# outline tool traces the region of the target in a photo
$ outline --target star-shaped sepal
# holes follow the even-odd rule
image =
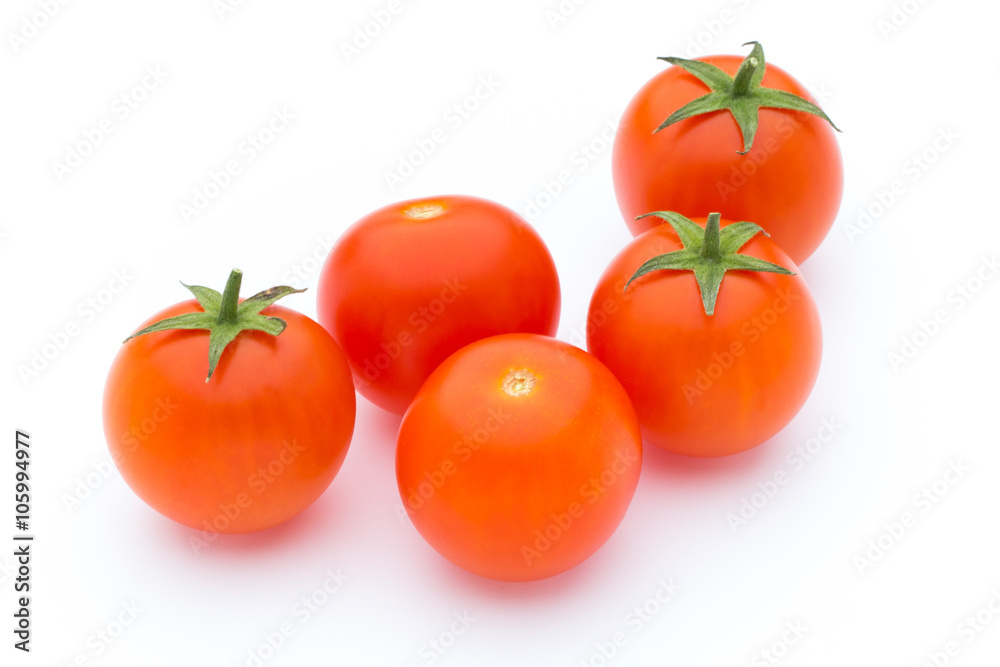
[[[204,312],[192,312],[162,320],[133,334],[126,339],[126,343],[133,338],[155,332],[171,330],[209,330],[208,371],[205,382],[209,381],[224,350],[242,331],[249,330],[261,331],[274,336],[280,335],[287,326],[285,321],[277,317],[263,315],[259,312],[287,295],[306,291],[286,286],[272,287],[240,302],[239,295],[243,272],[235,268],[230,275],[223,293],[206,287],[181,284],[192,293],[202,308]]]
[[[654,257],[641,265],[625,285],[624,291],[637,279],[653,271],[666,270],[693,270],[700,291],[706,315],[713,315],[723,277],[727,271],[752,271],[794,275],[791,271],[778,265],[751,256],[740,254],[739,250],[758,233],[767,235],[759,225],[751,222],[737,222],[720,229],[721,214],[710,213],[704,228],[679,213],[662,211],[645,214],[639,218],[652,216],[659,217],[669,223],[680,239],[683,249]]]
[[[836,131],[840,131],[822,109],[801,97],[785,91],[760,86],[766,69],[766,64],[762,46],[756,42],[749,42],[743,45],[753,44],[753,50],[742,63],[734,78],[716,66],[701,61],[670,57],[659,58],[688,72],[705,84],[711,92],[692,101],[674,112],[655,130],[654,134],[673,124],[702,114],[723,110],[729,110],[740,128],[743,140],[743,151],[736,151],[744,155],[751,150],[758,126],[759,111],[762,107],[800,111],[815,115],[827,121]]]

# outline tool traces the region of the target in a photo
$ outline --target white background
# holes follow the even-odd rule
[[[770,665],[760,652],[773,645],[782,665],[922,665],[953,640],[959,652],[946,663],[974,667],[998,664],[1000,613],[970,636],[967,620],[1000,594],[997,314],[1000,280],[987,281],[960,309],[956,295],[1000,248],[995,200],[997,189],[996,3],[907,1],[890,33],[894,2],[751,0],[698,3],[591,0],[554,22],[556,2],[412,0],[357,55],[343,50],[385,2],[247,2],[221,15],[211,0],[172,3],[68,2],[28,40],[11,43],[40,10],[33,0],[6,0],[0,13],[0,279],[4,283],[2,513],[13,515],[13,430],[31,432],[34,482],[33,653],[13,650],[12,546],[1,550],[3,665],[244,665],[286,621],[293,631],[266,665],[431,665],[684,665]],[[359,398],[357,428],[345,465],[327,493],[298,519],[263,534],[222,538],[197,554],[188,541],[195,534],[148,509],[117,476],[95,473],[108,462],[100,411],[105,373],[123,337],[154,311],[188,296],[177,281],[220,287],[234,265],[245,270],[245,293],[293,280],[313,289],[327,245],[356,218],[393,200],[451,192],[485,196],[524,212],[561,170],[572,170],[572,183],[533,221],[555,255],[563,289],[562,338],[581,345],[588,298],[604,266],[630,237],[616,207],[610,176],[610,129],[636,89],[665,65],[656,56],[746,52],[751,39],[811,89],[841,128],[847,185],[840,217],[822,248],[801,267],[822,312],[826,346],[818,385],[801,413],[782,433],[752,452],[721,460],[689,460],[649,449],[632,509],[611,541],[584,565],[551,580],[519,586],[479,579],[442,560],[399,515],[392,456],[398,420]],[[242,171],[200,214],[185,221],[180,211],[229,159],[241,159]],[[439,126],[448,138],[394,191],[384,176]],[[239,146],[266,125],[277,107],[294,113],[294,121],[250,162]],[[107,117],[114,128],[78,167],[60,178],[53,167]],[[730,516],[779,470],[790,477],[748,522],[734,531]],[[18,370],[70,323],[80,329],[37,375],[24,379]],[[894,368],[889,359],[940,308],[948,318],[906,363]],[[800,470],[785,458],[818,433],[825,418],[838,424],[836,435]],[[307,619],[293,610],[336,570],[349,579]],[[118,97],[142,85],[148,66],[166,75],[123,120]],[[481,76],[498,84],[460,124],[445,119],[453,105],[476,93]],[[285,304],[315,316],[314,289]],[[861,234],[849,236],[861,208],[879,213]],[[475,621],[461,636],[450,638],[452,620],[466,611]],[[880,212],[878,195],[898,180],[903,193]],[[885,532],[907,512],[917,521],[896,538]],[[116,620],[131,603],[142,609],[120,635]],[[625,640],[609,661],[599,651],[619,631]],[[655,601],[662,580],[680,587],[665,605]],[[941,482],[953,462],[969,469],[953,483]],[[117,270],[129,276],[124,290],[107,292]],[[860,562],[880,539],[884,548],[869,568]],[[914,499],[938,480],[935,502]],[[452,640],[449,649],[435,654],[427,642]]]

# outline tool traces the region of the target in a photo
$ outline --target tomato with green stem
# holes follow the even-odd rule
[[[588,349],[613,371],[627,391],[638,414],[645,441],[670,451],[691,456],[714,457],[737,453],[759,445],[779,432],[799,411],[811,392],[820,368],[822,337],[818,310],[808,288],[788,256],[752,222],[724,223],[718,213],[711,214],[703,227],[674,211],[649,214],[667,223],[640,235],[615,257],[600,279],[589,306]]]
[[[706,211],[724,211],[728,219],[764,221],[771,236],[796,264],[801,264],[822,242],[836,218],[843,192],[843,165],[832,122],[800,83],[782,69],[766,63],[761,45],[752,41],[753,48],[747,59],[726,55],[690,60],[669,57],[661,58],[673,66],[653,77],[634,97],[623,114],[613,147],[613,178],[619,207],[632,233],[637,235],[660,223],[659,219],[641,216],[649,211],[668,210],[688,216],[704,216]]]
[[[162,311],[126,340],[111,365],[104,391],[104,429],[111,455],[127,484],[152,508],[179,523],[211,533],[243,533],[265,529],[286,521],[312,504],[328,487],[344,461],[354,428],[355,396],[349,368],[337,343],[318,323],[297,312],[273,303],[300,290],[280,286],[239,301],[242,273],[234,269],[223,293],[200,286],[187,286],[197,300],[181,302]]]

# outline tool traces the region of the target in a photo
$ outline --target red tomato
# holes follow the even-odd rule
[[[151,507],[177,522],[211,533],[242,533],[264,529],[286,521],[313,503],[330,484],[344,460],[352,436],[355,417],[355,398],[349,367],[336,342],[318,323],[295,311],[272,304],[260,314],[284,319],[288,326],[278,337],[259,331],[244,331],[225,349],[209,382],[205,380],[210,336],[206,331],[166,331],[151,333],[127,341],[118,352],[107,378],[104,396],[104,429],[111,454],[126,483]],[[168,307],[146,323],[203,310],[195,300]]]
[[[833,224],[841,202],[843,187],[842,160],[832,126],[822,118],[800,111],[769,108],[759,109],[759,123],[751,151],[742,156],[743,138],[732,113],[724,109],[680,121],[654,134],[661,123],[677,109],[709,92],[708,86],[679,66],[671,66],[652,78],[634,97],[623,114],[613,148],[613,178],[619,206],[634,236],[660,224],[656,218],[634,219],[651,211],[670,210],[689,216],[705,216],[708,211],[722,211],[728,219],[759,222],[795,263],[800,264],[819,246]],[[781,68],[768,64],[760,85],[792,93],[815,103],[805,88]],[[735,76],[743,58],[725,55],[699,59]]]
[[[707,315],[694,274],[690,271],[654,271],[635,280],[624,293],[623,288],[641,264],[657,255],[682,249],[674,231],[666,223],[637,237],[613,260],[600,279],[590,304],[588,319],[588,349],[612,370],[625,388],[637,410],[645,441],[676,453],[706,457],[734,454],[759,445],[780,431],[800,410],[815,383],[821,360],[821,328],[817,308],[804,281],[799,275],[729,271],[723,277],[713,315]],[[796,267],[776,244],[759,233],[744,246],[742,253],[796,271]]]
[[[616,530],[633,496],[641,466],[641,438],[635,413],[621,385],[599,361],[578,348],[542,335],[510,334],[475,342],[449,357],[426,381],[403,418],[399,433],[396,460],[397,482],[407,511],[416,528],[432,547],[458,566],[485,577],[511,581],[542,579],[568,570],[593,554]]]
[[[467,196],[446,196],[399,202],[370,213],[347,230],[332,250],[319,280],[318,308],[319,320],[342,346],[350,363],[359,392],[384,409],[402,414],[425,379],[449,355],[469,343],[496,334],[520,332],[554,335],[558,325],[560,290],[555,265],[541,238],[518,214],[496,203]]]

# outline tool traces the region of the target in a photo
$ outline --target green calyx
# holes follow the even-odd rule
[[[797,95],[784,91],[760,86],[766,67],[762,46],[756,42],[747,42],[744,46],[752,44],[753,48],[733,78],[717,67],[701,61],[670,57],[661,57],[660,59],[682,68],[703,82],[712,92],[694,100],[674,112],[655,130],[654,134],[673,124],[701,114],[722,110],[729,110],[740,128],[743,138],[744,150],[738,152],[743,155],[751,150],[758,125],[760,107],[801,111],[815,115],[827,121],[836,131],[841,132],[828,116],[817,106]]]
[[[706,315],[713,315],[721,283],[726,272],[732,270],[765,272],[794,275],[791,271],[778,265],[750,256],[739,254],[739,250],[758,233],[768,236],[759,225],[751,222],[739,222],[731,224],[720,230],[720,213],[711,213],[704,228],[682,215],[674,212],[654,212],[639,217],[656,216],[668,222],[680,238],[683,249],[657,256],[641,265],[625,285],[624,293],[633,281],[650,272],[661,270],[688,270],[693,271],[699,287]]]
[[[194,296],[205,312],[188,313],[162,320],[147,327],[128,337],[125,343],[133,338],[155,332],[171,330],[206,330],[210,331],[208,372],[205,382],[209,381],[225,348],[244,330],[261,331],[274,336],[280,335],[288,325],[280,318],[263,315],[259,312],[287,295],[306,291],[286,286],[272,287],[240,302],[239,295],[242,279],[242,271],[234,268],[229,277],[223,293],[201,286],[190,286],[182,283]]]

